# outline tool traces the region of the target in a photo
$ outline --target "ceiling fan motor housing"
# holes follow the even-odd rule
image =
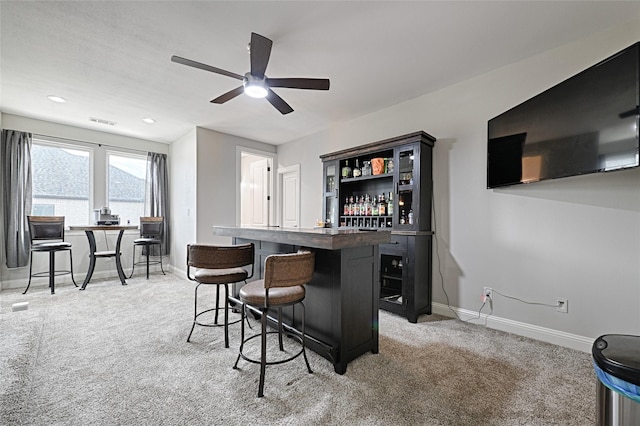
[[[268,92],[268,87],[266,83],[266,76],[259,78],[253,75],[248,71],[244,76],[243,80],[244,92],[249,96],[256,98],[263,98],[267,96]]]

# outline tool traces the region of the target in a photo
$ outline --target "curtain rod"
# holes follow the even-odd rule
[[[135,149],[124,147],[111,145],[103,143],[90,142],[81,140],[66,138],[54,136],[40,134],[36,133],[32,133],[34,137],[46,138],[48,139],[62,141],[77,142],[85,144],[96,145],[100,147],[105,146],[105,147],[125,149],[126,150],[147,153],[152,151],[145,150]]]

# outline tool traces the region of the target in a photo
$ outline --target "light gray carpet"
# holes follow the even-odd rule
[[[239,370],[231,369],[237,353],[239,324],[231,327],[231,348],[224,349],[222,329],[197,327],[190,344],[185,341],[191,325],[194,284],[179,277],[155,275],[148,281],[142,277],[130,279],[127,287],[114,280],[94,282],[83,293],[72,287],[57,287],[54,297],[46,289],[33,289],[24,297],[17,291],[0,292],[0,424],[17,425],[159,424],[163,425],[270,424],[315,425],[338,424],[379,425],[587,425],[595,423],[595,380],[590,355],[442,317],[423,316],[416,325],[396,316],[380,312],[380,354],[367,354],[350,363],[345,375],[334,374],[332,364],[309,350],[313,374],[307,374],[302,357],[289,364],[267,368],[265,398],[256,398],[259,366],[241,361]],[[28,300],[28,311],[11,312],[11,304]]]

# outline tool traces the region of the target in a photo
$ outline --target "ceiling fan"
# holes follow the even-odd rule
[[[244,76],[218,68],[174,55],[170,58],[174,62],[234,78],[242,81],[243,85],[221,95],[209,102],[222,104],[244,93],[252,97],[265,98],[277,109],[283,114],[288,114],[294,110],[284,100],[271,90],[271,88],[286,88],[320,90],[328,90],[330,83],[329,79],[307,78],[269,78],[265,74],[269,59],[273,41],[256,33],[251,33],[251,40],[249,45],[250,61],[250,70]]]

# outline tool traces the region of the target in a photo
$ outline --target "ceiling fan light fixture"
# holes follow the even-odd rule
[[[48,95],[47,98],[52,101],[58,103],[64,103],[68,102],[63,98],[58,96],[52,95]]]
[[[259,79],[253,76],[248,72],[243,80],[244,92],[249,96],[255,98],[265,98],[268,93],[268,88],[266,84],[265,79]]]

